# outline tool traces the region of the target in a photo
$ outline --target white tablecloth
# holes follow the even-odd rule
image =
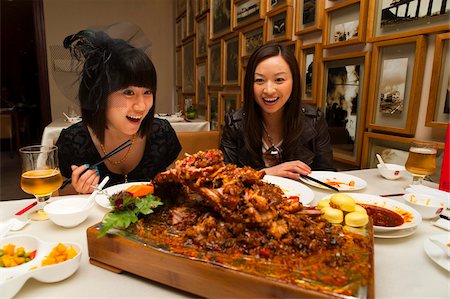
[[[55,120],[47,126],[44,129],[41,142],[42,145],[54,145],[59,137],[62,130],[68,127],[73,124],[62,118],[60,118]],[[184,132],[205,131],[209,131],[210,127],[209,122],[204,120],[191,120],[193,121],[171,122],[172,126],[176,132]]]
[[[90,264],[88,256],[86,229],[101,220],[107,210],[95,205],[88,219],[78,227],[67,229],[59,227],[48,221],[34,222],[27,226],[21,231],[13,234],[22,233],[35,235],[45,241],[70,241],[80,243],[83,249],[82,263],[77,272],[66,280],[56,283],[47,284],[32,280],[28,281],[18,293],[16,298],[59,298],[63,297],[80,298],[192,298],[192,295],[180,291],[127,273],[117,274]],[[426,254],[424,250],[424,241],[429,235],[449,233],[434,226],[430,220],[424,220],[412,236],[396,239],[375,239],[375,298],[450,298],[450,277],[448,272],[433,262]],[[410,178],[405,178],[395,181],[389,181],[382,178],[375,169],[345,172],[365,179],[368,183],[368,187],[358,192],[377,195],[403,192],[403,187],[409,183]],[[31,200],[0,201],[0,219],[4,220],[13,216],[15,212],[29,204]],[[314,202],[331,193],[325,190],[313,188],[315,196]],[[392,199],[401,200],[398,196]]]

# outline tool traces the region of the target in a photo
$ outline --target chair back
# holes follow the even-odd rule
[[[193,154],[201,150],[205,151],[206,150],[214,148],[216,149],[219,148],[220,135],[220,131],[199,131],[195,132],[175,132],[182,147],[177,159],[178,160],[185,158],[185,153],[189,154]]]

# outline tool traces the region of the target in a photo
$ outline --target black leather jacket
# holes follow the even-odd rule
[[[327,125],[321,110],[307,105],[302,105],[301,110],[305,117],[302,132],[298,140],[295,154],[295,158],[309,165],[314,170],[328,170],[335,171],[333,160],[332,150]],[[239,110],[226,116],[225,123],[221,138],[220,147],[224,155],[224,159],[226,163],[233,163],[240,167],[247,166],[257,169],[261,169],[265,167],[262,157],[257,161],[252,160],[249,152],[245,146],[243,131],[243,112],[240,108]]]

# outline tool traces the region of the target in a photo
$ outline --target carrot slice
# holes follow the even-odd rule
[[[150,193],[153,194],[154,190],[154,189],[153,185],[149,184],[143,184],[139,185],[133,185],[126,189],[126,191],[131,193],[134,197],[141,197],[145,196]]]

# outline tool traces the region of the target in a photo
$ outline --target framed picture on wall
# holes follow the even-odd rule
[[[323,47],[327,48],[347,45],[361,43],[365,42],[365,33],[366,29],[365,25],[367,20],[366,15],[366,0],[352,0],[348,1],[345,1],[334,6],[330,7],[325,10],[325,14],[324,27],[322,36],[323,40]]]
[[[177,18],[181,15],[186,12],[186,0],[176,0],[176,16]]]
[[[301,40],[293,40],[285,42],[284,41],[284,45],[287,47],[289,51],[291,51],[296,58],[298,60],[301,43]]]
[[[196,74],[197,80],[196,87],[197,103],[200,105],[205,106],[206,104],[206,93],[207,89],[206,78],[206,61],[204,61],[197,64],[197,76]]]
[[[258,0],[235,0],[233,4],[233,15],[232,22],[233,30],[243,27],[256,21],[264,18],[265,12],[264,1]]]
[[[320,99],[320,85],[322,73],[322,48],[320,43],[313,44],[307,45],[300,47],[299,56],[299,63],[301,79],[301,99],[303,103],[312,104],[316,104],[317,99]]]
[[[295,34],[300,35],[309,33],[321,30],[322,28],[324,9],[324,1],[318,0],[296,0],[296,15]]]
[[[210,38],[215,39],[224,35],[231,31],[231,0],[211,0],[210,15]]]
[[[203,1],[205,0],[195,0],[195,17],[199,16],[203,11]]]
[[[426,125],[429,126],[446,128],[448,123],[450,123],[450,32],[436,35],[434,58],[432,72],[427,114],[426,117]]]
[[[414,135],[416,127],[422,86],[425,54],[426,54],[426,38],[423,36],[413,36],[399,39],[377,42],[373,44],[373,54],[371,68],[371,78],[374,83],[370,85],[369,96],[372,100],[367,112],[368,118],[367,126],[374,130],[385,131],[410,135]]]
[[[272,12],[283,9],[284,8],[288,6],[293,6],[293,1],[295,0],[263,0],[260,2],[265,2],[266,8],[267,13]]]
[[[215,131],[215,130],[219,130],[219,92],[215,91],[213,91],[208,93],[208,108],[207,119],[209,120],[210,124],[210,130]]]
[[[450,5],[449,1],[441,0],[422,0],[400,1],[370,1],[369,5],[368,24],[367,33],[369,42],[381,41],[382,40],[398,38],[415,35],[426,34],[442,31],[449,30],[450,28],[449,20],[450,16]]]
[[[292,24],[293,15],[292,17],[293,7],[287,7],[282,10],[277,10],[272,13],[268,13],[267,18],[267,22],[265,23],[266,29],[266,42],[277,42],[284,41],[292,39],[292,33],[293,29]]]
[[[221,113],[219,116],[220,118],[220,122],[219,127],[222,128],[224,124],[225,116],[228,114],[235,112],[239,107],[240,106],[239,95],[238,93],[232,93],[220,92],[219,94]]]
[[[361,157],[361,147],[364,129],[365,118],[367,89],[369,84],[369,70],[370,56],[368,52],[358,52],[356,53],[350,53],[323,58],[324,66],[324,71],[322,93],[322,100],[317,104],[324,111],[331,139],[334,159],[346,163],[354,165],[359,165]]]
[[[241,48],[240,52],[240,56],[245,58],[250,56],[259,46],[263,45],[264,41],[264,29],[263,24],[264,23],[260,22],[252,26],[244,28],[245,29],[240,30],[240,44]]]
[[[239,85],[239,78],[240,80],[239,71],[240,67],[239,50],[239,38],[236,34],[234,36],[224,41],[224,62],[222,70],[223,70],[223,84],[230,86],[235,86]]]
[[[222,63],[222,51],[221,42],[219,39],[219,41],[213,44],[209,47],[209,54],[207,59],[208,63],[207,67],[208,71],[208,86],[221,86]]]
[[[187,2],[186,13],[187,31],[187,35],[188,37],[194,34],[195,32],[194,28],[195,24],[195,0],[186,0]]]
[[[194,86],[195,78],[195,66],[194,43],[194,39],[192,39],[185,43],[182,47],[182,59],[183,57],[182,68],[183,74],[182,87],[183,93],[195,93],[195,84]]]
[[[197,58],[201,58],[207,56],[207,52],[208,32],[208,26],[209,14],[206,14],[198,20],[197,24],[196,39],[196,56]]]
[[[181,87],[182,85],[182,64],[183,66],[182,59],[182,49],[180,48],[176,50],[176,66],[177,70],[176,77],[176,87]]]

